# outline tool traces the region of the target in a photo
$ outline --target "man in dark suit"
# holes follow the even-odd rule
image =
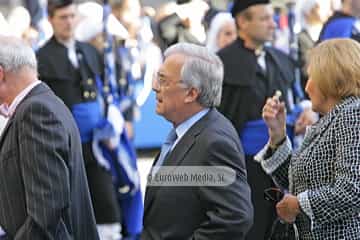
[[[79,133],[74,120],[69,111],[60,99],[44,84],[37,80],[37,67],[36,58],[31,48],[19,40],[14,38],[0,37],[0,92],[1,112],[6,118],[7,124],[0,138],[0,224],[6,235],[1,237],[0,239],[56,239],[60,240],[85,239],[98,239],[94,216],[85,173]]]
[[[174,127],[162,148],[160,155],[156,159],[148,183],[145,199],[145,203],[143,240],[154,240],[215,239],[240,240],[244,238],[252,223],[253,210],[250,198],[250,190],[247,183],[244,156],[237,134],[230,122],[213,107],[220,104],[223,69],[220,59],[203,47],[187,43],[180,43],[169,48],[165,53],[165,61],[159,71],[156,81],[154,81],[153,88],[157,95],[157,101],[156,112],[172,123]],[[234,172],[234,180],[224,186],[213,186],[208,182],[193,182],[189,185],[186,181],[181,182],[174,186],[169,182],[155,182],[161,175],[167,174],[174,178],[180,171],[183,175],[195,173],[200,170],[206,173],[206,169],[220,165]]]

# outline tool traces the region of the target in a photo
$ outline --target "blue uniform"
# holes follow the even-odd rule
[[[326,23],[325,23],[320,35],[319,40],[319,42],[321,42],[328,39],[337,38],[351,38],[355,40],[360,41],[360,32],[358,26],[358,19],[353,16],[347,15],[341,12],[335,12],[332,17],[330,17]]]

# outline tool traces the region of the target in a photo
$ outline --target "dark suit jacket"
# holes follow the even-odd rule
[[[244,157],[237,133],[229,121],[216,110],[212,110],[190,128],[177,144],[165,160],[163,165],[182,166],[226,166],[236,171],[236,181],[227,187],[211,187],[207,186],[191,187],[171,187],[167,186],[155,187],[147,187],[145,199],[144,228],[142,240],[162,240],[211,239],[242,240],[252,224],[253,210],[250,198],[250,190],[247,183]]]
[[[55,37],[52,37],[43,47],[39,49],[37,53],[39,78],[47,84],[55,93],[59,97],[64,101],[65,105],[72,109],[72,105],[88,101],[96,101],[96,95],[93,97],[85,97],[85,92],[91,93],[92,92],[97,93],[96,76],[101,75],[103,67],[102,64],[101,59],[96,49],[89,44],[76,41],[75,46],[78,55],[80,55],[82,60],[80,62],[80,57],[78,56],[79,66],[79,70],[75,69],[69,60],[67,47],[57,41]],[[92,79],[89,83],[88,79]]]
[[[0,140],[0,224],[7,233],[8,239],[23,239],[36,240],[40,239],[77,240],[90,240],[98,238],[84,167],[79,133],[71,114],[65,106],[43,82],[35,87],[18,106],[15,113],[6,126]]]

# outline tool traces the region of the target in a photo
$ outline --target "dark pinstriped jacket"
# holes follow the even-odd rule
[[[97,240],[98,236],[83,163],[79,133],[71,114],[63,104],[44,83],[35,86],[18,106],[15,113],[6,126],[0,140],[0,224],[7,233],[7,239],[56,239]]]

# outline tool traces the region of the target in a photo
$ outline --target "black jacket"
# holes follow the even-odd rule
[[[233,183],[227,186],[216,187],[202,186],[173,186],[147,187],[145,198],[144,229],[141,240],[188,240],[192,239],[213,240],[243,240],[252,224],[253,212],[250,196],[250,190],[246,178],[246,169],[244,155],[236,131],[227,119],[214,108],[192,126],[179,141],[172,151],[165,159],[163,165],[168,166],[225,166],[235,171],[236,177]]]
[[[58,97],[59,96],[70,109],[75,104],[87,101],[92,101],[96,99],[98,93],[96,83],[96,76],[101,76],[102,72],[102,65],[100,56],[95,48],[89,44],[80,42],[76,42],[75,45],[79,63],[79,69],[75,69],[72,65],[68,57],[67,48],[56,40],[53,36],[37,53],[38,63],[39,79],[48,84]]]
[[[290,105],[288,93],[289,89],[291,89],[295,79],[294,77],[295,65],[293,61],[283,53],[273,48],[265,47],[267,68],[267,73],[262,73],[257,64],[257,58],[253,50],[245,48],[242,41],[239,37],[237,40],[227,47],[219,51],[218,54],[224,65],[224,78],[221,104],[219,108],[220,112],[224,114],[233,124],[238,131],[242,130],[245,123],[249,121],[261,119],[262,110],[267,98],[273,96],[276,90],[281,90],[284,99],[288,107]]]

